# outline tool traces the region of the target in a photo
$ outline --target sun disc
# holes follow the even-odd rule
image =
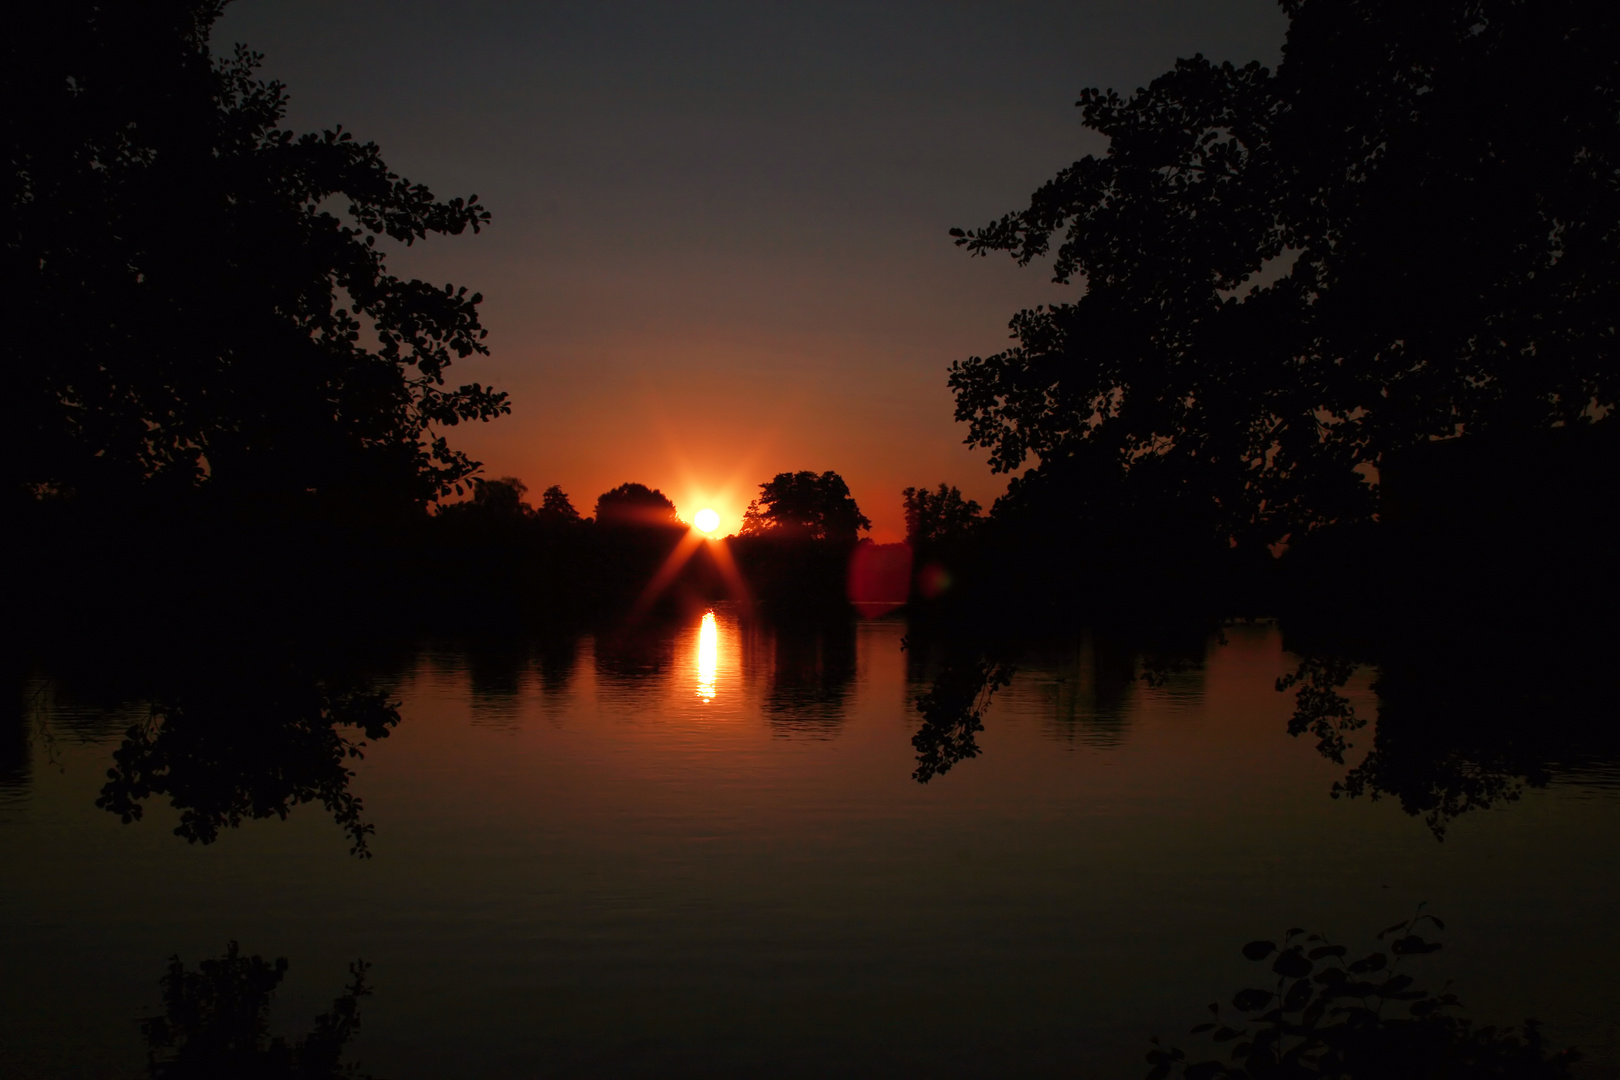
[[[712,509],[706,508],[700,510],[694,515],[693,524],[696,529],[704,533],[711,533],[719,526],[720,520],[718,513]]]

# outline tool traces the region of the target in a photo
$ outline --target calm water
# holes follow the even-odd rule
[[[1237,625],[1198,664],[1155,685],[1131,677],[1134,660],[1082,639],[1029,656],[987,714],[981,755],[922,786],[911,778],[925,665],[900,647],[905,623],[878,619],[827,632],[781,636],[722,611],[628,641],[422,649],[382,675],[403,720],[355,766],[374,858],[359,860],[318,802],[193,845],[171,834],[178,816],[156,798],[131,826],[93,805],[124,727],[146,711],[77,704],[73,686],[40,682],[0,770],[1,1075],[133,1077],[145,1067],[138,1018],[160,1011],[158,980],[171,953],[193,964],[238,939],[244,951],[291,960],[274,1012],[277,1030],[299,1031],[341,991],[350,959],[368,959],[374,988],[348,1056],[379,1076],[744,1075],[1140,1076],[1149,1035],[1177,1037],[1250,977],[1241,943],[1303,925],[1356,946],[1424,901],[1447,920],[1446,949],[1424,968],[1428,984],[1450,979],[1479,1021],[1545,1020],[1554,1041],[1582,1045],[1594,1076],[1620,1075],[1620,1007],[1612,972],[1620,953],[1620,773],[1595,766],[1453,823],[1443,843],[1392,800],[1332,800],[1328,789],[1345,772],[1284,731],[1293,702],[1273,685],[1293,664],[1273,626]],[[1372,708],[1365,672],[1349,691]]]

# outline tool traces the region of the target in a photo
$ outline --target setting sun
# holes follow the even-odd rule
[[[702,533],[711,533],[719,526],[720,520],[719,514],[713,509],[705,508],[698,511],[693,517],[693,526]]]

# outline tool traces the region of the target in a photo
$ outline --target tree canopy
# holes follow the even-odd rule
[[[472,506],[493,516],[519,518],[532,516],[534,511],[524,498],[528,490],[527,485],[522,480],[515,477],[504,477],[497,479],[474,478],[473,493]]]
[[[537,512],[543,519],[560,522],[576,522],[580,520],[580,515],[563,489],[558,485],[552,485],[543,492],[541,505]]]
[[[860,511],[843,478],[830,470],[819,475],[809,470],[793,473],[779,473],[771,480],[760,485],[760,496],[751,502],[744,515],[739,535],[744,537],[760,535],[854,543],[860,530],[870,530],[871,523]]]
[[[1616,316],[1620,303],[1620,12],[1590,0],[1452,0],[1416,5],[1388,0],[1280,0],[1291,25],[1278,69],[1189,58],[1129,96],[1088,88],[1078,103],[1085,126],[1109,138],[1106,154],[1081,158],[1035,192],[1029,206],[982,229],[952,232],[974,255],[1005,250],[1023,263],[1049,256],[1055,281],[1085,284],[1077,302],[1021,311],[1011,322],[1015,346],[952,365],[950,380],[970,444],[989,450],[992,469],[1011,472],[1038,458],[1038,473],[1139,479],[1165,492],[1197,492],[1228,536],[1265,542],[1375,512],[1377,471],[1405,449],[1454,436],[1503,436],[1602,419],[1617,403]]]
[[[906,527],[906,542],[915,547],[940,543],[966,534],[979,519],[981,508],[975,500],[964,500],[958,488],[941,482],[935,492],[924,488],[908,487],[902,492]]]
[[[13,11],[4,48],[6,187],[3,245],[8,321],[3,353],[21,426],[6,458],[8,498],[209,489],[283,501],[378,499],[417,507],[469,478],[478,464],[445,442],[444,428],[508,412],[505,396],[475,382],[454,386],[445,380],[453,361],[486,352],[476,292],[393,276],[385,268],[387,247],[482,227],[491,217],[475,197],[444,200],[390,171],[375,144],[358,142],[342,129],[298,135],[282,128],[288,97],[282,84],[257,77],[259,57],[240,45],[224,59],[212,55],[208,39],[224,0],[166,0],[129,6],[67,0]]]
[[[660,489],[652,489],[640,483],[626,482],[604,493],[597,500],[595,514],[598,524],[606,526],[677,526],[681,524],[676,507]]]

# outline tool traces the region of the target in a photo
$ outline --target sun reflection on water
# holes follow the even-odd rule
[[[706,702],[712,701],[716,695],[715,683],[718,660],[718,638],[715,614],[711,611],[703,615],[699,635],[698,660],[698,677],[697,696]]]

